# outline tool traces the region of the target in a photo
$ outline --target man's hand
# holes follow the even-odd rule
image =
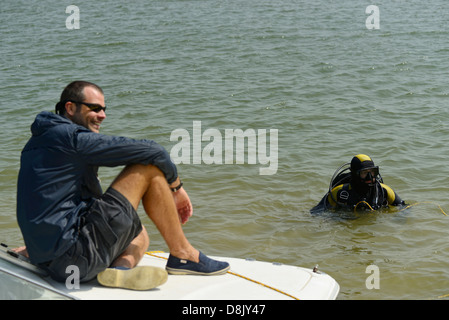
[[[11,250],[18,254],[25,256],[26,258],[30,258],[29,257],[27,250],[25,246],[21,246],[21,247],[14,248]]]
[[[175,203],[178,213],[181,224],[185,224],[192,215],[193,214],[193,210],[191,202],[188,195],[187,194],[183,187],[181,187],[178,191],[174,192],[173,191],[173,195]]]

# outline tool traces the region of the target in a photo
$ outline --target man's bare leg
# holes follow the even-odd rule
[[[134,268],[138,264],[147,250],[149,243],[149,237],[146,230],[142,224],[142,230],[140,234],[131,242],[127,248],[120,256],[115,259],[111,265],[111,267],[116,267],[121,266],[119,267]]]
[[[172,193],[163,174],[157,167],[150,165],[149,166],[136,164],[125,167],[121,173],[112,184],[111,187],[118,191],[127,198],[136,210],[140,202],[143,202],[144,210],[156,226],[166,242],[169,248],[171,254],[179,258],[197,262],[199,261],[199,252],[188,241],[183,232]],[[113,264],[117,266],[121,263],[132,264],[136,265],[147,249],[148,245],[138,239],[140,235],[131,244],[128,248]]]

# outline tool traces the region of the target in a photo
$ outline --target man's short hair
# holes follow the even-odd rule
[[[91,82],[85,81],[74,81],[70,83],[70,84],[66,86],[61,95],[60,100],[55,107],[55,112],[58,114],[63,115],[66,113],[65,106],[66,102],[71,101],[84,101],[85,97],[83,92],[85,87],[94,87],[103,94],[103,90],[97,85]]]

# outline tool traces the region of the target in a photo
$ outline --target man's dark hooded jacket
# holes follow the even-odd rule
[[[48,112],[40,112],[31,127],[32,136],[22,151],[17,190],[17,217],[31,261],[36,264],[50,261],[66,252],[77,239],[80,222],[91,202],[103,194],[97,175],[98,166],[118,166],[138,163],[155,165],[164,173],[168,183],[174,182],[177,177],[177,170],[166,150],[152,140],[138,140],[95,133],[74,123],[65,117]]]

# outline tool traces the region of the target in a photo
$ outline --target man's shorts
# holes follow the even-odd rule
[[[45,268],[53,279],[64,282],[70,274],[66,273],[67,266],[74,265],[78,267],[81,282],[89,281],[95,278],[98,273],[109,267],[114,260],[122,253],[123,253],[130,243],[142,230],[142,225],[137,213],[129,201],[120,193],[110,187],[101,198],[95,200],[82,220],[77,241],[66,253],[47,264]]]

